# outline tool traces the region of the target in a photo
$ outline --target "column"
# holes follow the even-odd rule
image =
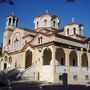
[[[81,57],[82,53],[79,51],[77,51],[77,57],[78,63],[78,67],[81,68]]]
[[[69,60],[70,51],[72,50],[66,49],[65,50],[65,62],[66,68],[66,72],[68,76],[67,79],[68,77],[67,81],[68,79],[67,83],[71,82],[71,76],[70,73],[71,75],[70,68],[70,63],[69,65],[70,61],[70,58]]]
[[[56,74],[55,69],[56,71],[55,62],[55,56],[56,48],[53,44],[52,49],[52,72],[53,78],[53,82],[55,82],[55,72]]]
[[[80,82],[81,83],[83,79],[82,71],[81,68],[82,70],[81,65],[82,61],[81,63],[82,57],[81,59],[82,56],[82,52],[81,51],[77,51],[77,56],[78,64],[77,68],[78,66],[78,82]]]
[[[90,69],[90,53],[87,53],[88,59],[88,66]]]
[[[66,49],[65,52],[65,63],[67,70],[68,73],[68,68],[70,67],[69,64],[69,57],[70,51]]]

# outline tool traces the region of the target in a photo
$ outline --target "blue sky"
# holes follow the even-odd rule
[[[35,17],[44,13],[45,13],[46,10],[48,10],[48,12],[53,14],[59,17],[60,21],[60,26],[58,27],[63,28],[66,24],[70,23],[72,18],[75,18],[75,22],[79,23],[84,25],[84,35],[88,37],[90,37],[90,0],[76,0],[75,3],[68,3],[68,5],[65,1],[67,0],[12,0],[16,3],[15,4],[14,6],[10,6],[10,5],[3,3],[4,4],[0,4],[0,40],[1,42],[3,38],[3,34],[5,25],[5,20],[6,16],[10,15],[13,11],[15,15],[19,18],[19,22],[18,26],[21,27],[31,29],[32,29],[33,31],[34,27],[33,21]]]

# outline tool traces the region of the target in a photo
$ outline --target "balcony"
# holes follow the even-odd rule
[[[83,73],[90,73],[90,68],[88,67],[89,68],[85,67],[81,67],[71,66],[67,69],[67,67],[65,66],[56,66],[56,73],[62,73],[66,72],[64,71],[69,72],[73,74],[76,74],[80,72]]]
[[[50,65],[46,65],[42,67],[43,74],[44,73],[50,73],[52,71],[52,67]]]
[[[81,73],[89,73],[90,72],[90,68],[88,67],[82,67],[81,69]]]
[[[75,74],[79,72],[79,67],[72,66],[71,68],[70,66],[70,73],[71,73]]]
[[[63,73],[67,70],[66,66],[58,66],[60,65],[56,66],[56,73]]]

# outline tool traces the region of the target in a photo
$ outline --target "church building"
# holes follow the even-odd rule
[[[84,36],[83,34],[84,26],[81,24],[75,22],[73,17],[71,23],[66,24],[62,29],[59,28],[60,20],[57,16],[47,12],[43,14],[34,18],[34,29],[32,30],[24,28],[19,27],[18,24],[18,18],[14,15],[13,14],[11,15],[6,17],[6,24],[3,36],[3,44],[2,55],[0,58],[0,68],[1,72],[3,70],[16,69],[20,69],[21,71],[22,72],[18,75],[21,77],[21,80],[40,81],[56,83],[62,83],[62,77],[63,73],[67,73],[68,77],[68,83],[71,84],[85,84],[90,81],[90,38]]]

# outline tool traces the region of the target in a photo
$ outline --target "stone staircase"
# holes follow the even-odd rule
[[[20,67],[12,68],[14,67],[10,67],[4,70],[0,71],[0,84],[3,84],[7,86],[8,85],[10,85],[10,82],[13,81],[18,80],[18,75],[23,69]]]
[[[35,76],[36,68],[35,66],[32,66],[28,68],[21,72],[20,75],[21,80],[31,80],[29,81],[35,80]]]

